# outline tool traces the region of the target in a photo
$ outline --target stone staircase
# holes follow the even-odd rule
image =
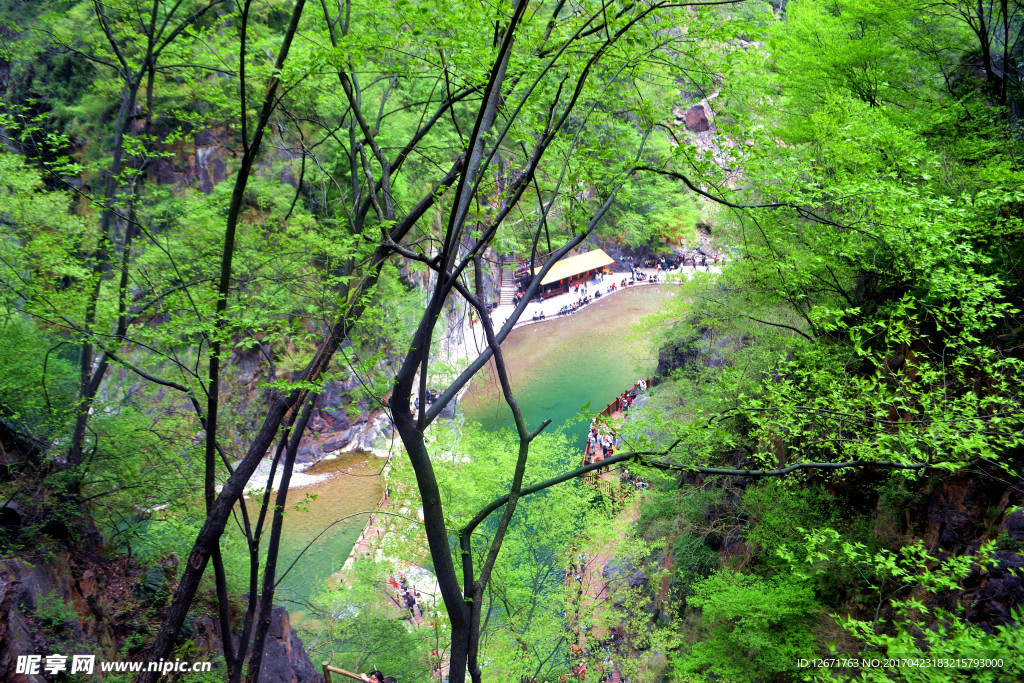
[[[516,289],[516,284],[514,276],[514,263],[506,263],[503,261],[499,279],[500,283],[500,294],[499,303],[501,306],[512,305]]]

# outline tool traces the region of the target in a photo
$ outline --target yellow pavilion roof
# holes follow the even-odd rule
[[[614,260],[600,248],[582,254],[562,259],[555,263],[541,281],[541,285],[547,285],[594,269],[613,264]],[[535,268],[535,272],[540,268]]]

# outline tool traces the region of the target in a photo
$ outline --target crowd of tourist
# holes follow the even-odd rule
[[[572,675],[581,680],[597,680],[605,683],[616,681],[628,682],[622,677],[616,661],[627,655],[628,651],[620,634],[613,629],[613,635],[597,642],[595,649],[582,648],[576,644],[570,645],[570,650],[573,657],[581,657],[578,664],[574,666]],[[595,660],[600,658],[600,662],[597,666],[598,670],[598,679],[587,679],[587,670],[586,663],[587,659]]]
[[[656,274],[648,275],[645,271],[636,270],[631,273],[630,284],[637,282],[645,282],[656,283],[660,282],[660,276]]]
[[[640,267],[649,268],[661,271],[679,270],[688,266],[695,271],[698,266],[710,271],[711,265],[718,266],[724,260],[718,250],[714,248],[709,255],[701,250],[689,250],[682,253],[665,256],[658,256],[634,260],[632,256],[624,258],[632,271]]]
[[[591,424],[584,460],[584,465],[600,461],[614,454],[614,446],[615,438],[608,426],[598,424],[595,418]]]
[[[560,677],[560,683],[569,683],[573,681],[596,680],[608,683],[629,683],[622,675],[616,663],[629,654],[629,648],[620,629],[613,629],[610,636],[596,641],[596,647],[590,648],[580,644],[590,640],[581,637],[579,642],[570,643],[570,657],[576,664],[572,666],[571,672]],[[610,426],[595,419],[591,422],[583,464],[598,462],[614,455],[616,438]],[[626,413],[637,397],[649,389],[648,381],[641,378],[632,387],[617,397],[602,414]],[[569,587],[575,584],[576,601],[582,600],[587,570],[587,553],[578,555],[579,563],[572,559],[564,576]],[[649,488],[649,483],[623,469],[619,479],[621,487],[629,491],[635,488],[641,490]],[[580,624],[577,619],[570,619],[570,630],[579,637],[590,628]],[[588,661],[597,663],[597,678],[592,671],[588,679]]]
[[[640,490],[645,490],[651,488],[648,482],[644,481],[638,477],[629,473],[627,469],[623,469],[622,473],[620,477],[620,481],[623,487],[632,486]]]
[[[615,406],[615,411],[619,411],[626,415],[631,407],[634,401],[640,393],[646,392],[647,388],[647,382],[642,378],[634,387],[624,392],[613,402]]]
[[[617,283],[611,283],[604,292],[609,293],[622,289],[640,282],[655,284],[661,282],[661,276],[657,273],[649,274],[641,270],[630,262],[629,264],[630,270],[630,274],[628,278],[624,277]],[[669,269],[665,268],[666,272]],[[663,269],[659,268],[659,271]]]
[[[592,302],[595,298],[594,296],[586,295],[576,301],[562,307],[557,314],[559,316],[569,315],[576,312],[576,311]]]
[[[423,617],[422,608],[420,604],[420,593],[409,586],[407,579],[404,574],[400,574],[397,581],[394,576],[390,577],[388,582],[390,586],[396,593],[392,598],[399,606],[409,611],[409,620],[413,625],[417,625],[417,618],[421,621]]]
[[[610,637],[597,641],[595,649],[582,647],[577,643],[569,643],[570,658],[578,662],[572,666],[570,673],[564,674],[558,679],[560,683],[569,683],[573,680],[595,680],[607,683],[618,681],[628,683],[628,679],[623,678],[616,661],[626,656],[623,639],[617,629],[613,629],[613,633]],[[587,678],[587,660],[593,660],[601,659],[597,667],[598,678]]]
[[[579,295],[576,301],[562,306],[554,315],[560,317],[572,314],[603,296],[638,283],[655,284],[662,282],[662,273],[680,269],[689,265],[695,272],[698,266],[709,272],[711,265],[719,266],[723,258],[716,251],[709,255],[701,251],[693,251],[683,253],[639,259],[629,256],[622,257],[622,261],[629,269],[629,275],[600,287],[612,271],[600,273],[588,283],[580,281],[569,284],[569,293]],[[518,305],[525,295],[525,289],[529,283],[529,278],[524,275],[517,279],[517,290],[513,296],[513,305]],[[532,321],[536,322],[546,320],[547,316],[543,311],[533,313]],[[537,303],[541,303],[544,297],[539,294],[533,298]],[[644,268],[655,269],[654,273],[645,272]],[[528,274],[528,269],[524,269],[523,273]]]
[[[441,393],[435,389],[430,389],[426,392],[425,397],[426,403],[428,407],[435,403]],[[420,405],[419,397],[415,396],[412,402],[413,412],[419,409]]]
[[[393,576],[389,577],[387,584],[388,588],[394,593],[389,596],[395,604],[408,612],[408,620],[413,627],[426,626],[437,629],[440,623],[436,612],[432,612],[432,620],[426,621],[424,616],[422,597],[419,591],[412,587],[404,574],[399,574],[397,579]],[[443,683],[447,683],[448,678],[444,670],[446,665],[444,659],[438,651],[434,650],[431,654],[432,670],[432,677]],[[394,677],[387,677],[384,683],[395,683]]]
[[[614,454],[615,448],[615,436],[610,427],[594,418],[591,422],[584,458],[584,465],[600,461]],[[611,415],[617,412],[626,415],[638,395],[647,391],[649,387],[646,379],[641,378],[632,387],[616,397],[602,413],[602,415]]]
[[[517,306],[525,294],[524,290],[523,292],[524,287],[523,283],[517,283],[517,290],[513,298],[513,305]]]

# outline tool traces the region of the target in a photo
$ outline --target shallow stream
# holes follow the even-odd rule
[[[331,574],[341,568],[370,515],[356,513],[372,511],[383,495],[383,480],[378,474],[385,461],[373,455],[354,451],[341,454],[335,459],[321,461],[307,470],[308,474],[334,474],[325,480],[312,485],[290,490],[283,530],[277,575],[281,576],[310,541],[334,521],[353,515],[331,527],[309,548],[280,584],[275,600],[287,605],[294,624],[298,627],[306,616],[306,610],[293,602],[306,602],[311,595],[323,589]],[[253,520],[261,500],[255,497],[248,501]]]

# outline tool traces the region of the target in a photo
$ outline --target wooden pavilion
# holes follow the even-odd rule
[[[569,292],[572,286],[592,280],[600,273],[605,271],[606,267],[614,264],[614,259],[601,249],[597,249],[574,256],[564,258],[555,263],[541,281],[540,296],[545,299],[550,297]],[[540,268],[534,268],[534,274]]]

